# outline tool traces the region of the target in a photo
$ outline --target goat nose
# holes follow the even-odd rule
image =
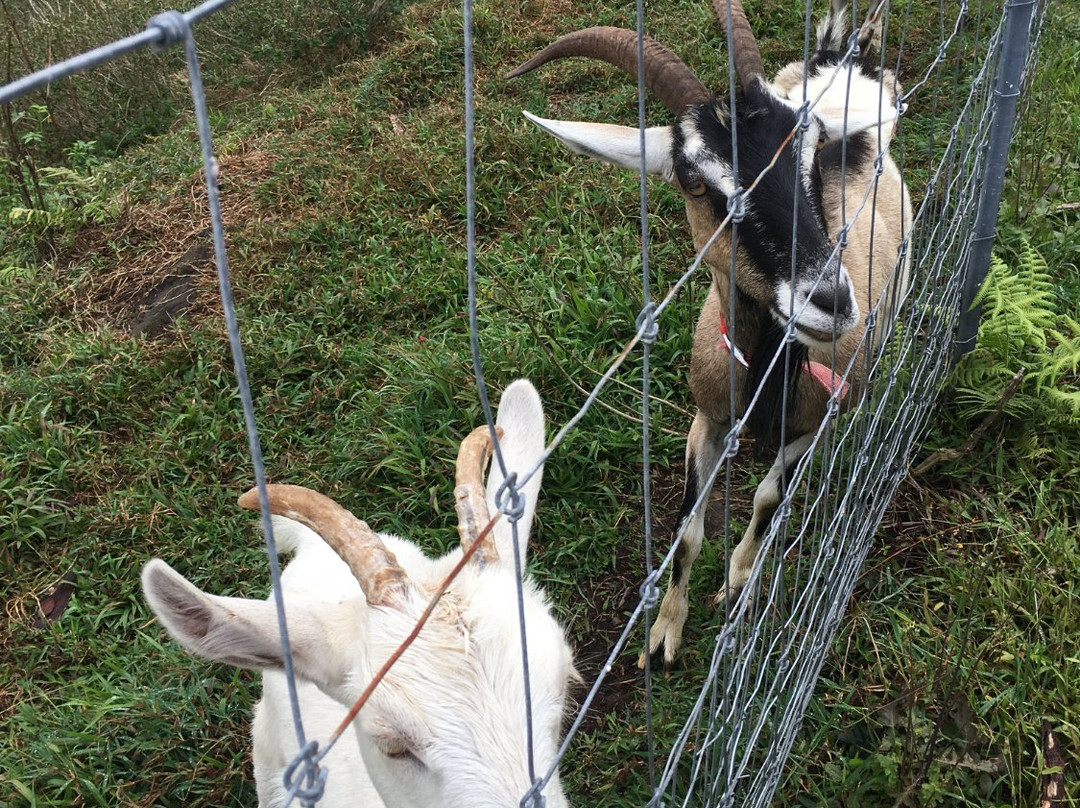
[[[810,302],[823,311],[841,317],[849,317],[852,312],[852,301],[850,291],[847,285],[820,284],[810,297]]]

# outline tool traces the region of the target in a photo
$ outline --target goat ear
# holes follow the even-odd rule
[[[210,595],[197,588],[162,560],[155,559],[147,563],[142,574],[142,586],[147,601],[166,629],[182,646],[197,656],[249,669],[282,669],[283,656],[275,608],[273,602]],[[341,604],[297,602],[287,605],[287,618],[295,669],[299,676],[330,688],[343,680],[348,662],[345,652],[359,637],[343,636],[341,632],[359,634],[358,619],[342,619],[341,611],[354,609],[355,605],[347,601]]]
[[[884,93],[881,84],[852,69],[850,75],[844,72],[834,77],[827,71],[821,71],[809,80],[807,88],[807,98],[820,98],[814,108],[814,115],[828,140],[835,140],[880,127],[881,149],[887,149],[890,143],[897,111],[891,101],[892,95],[887,89]],[[797,109],[796,101],[789,101],[793,109]]]
[[[508,472],[516,473],[519,480],[540,461],[545,450],[545,418],[540,397],[534,386],[528,380],[522,379],[514,382],[506,388],[500,400],[496,421],[503,430],[503,438],[500,442],[500,449]],[[524,510],[517,522],[518,539],[523,568],[527,553],[527,547],[542,482],[543,467],[542,464],[519,491],[524,497]],[[513,525],[505,515],[496,522],[493,533],[501,562],[513,564]],[[493,457],[486,487],[486,495],[489,511],[495,513],[497,506],[494,499],[505,478],[497,460]]]
[[[567,121],[544,119],[523,110],[526,118],[559,140],[576,153],[594,157],[614,165],[636,171],[640,170],[640,132],[638,128],[599,123]],[[673,133],[672,126],[646,128],[645,133],[646,172],[670,182],[673,176],[672,151]]]

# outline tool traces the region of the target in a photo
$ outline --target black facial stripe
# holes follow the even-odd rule
[[[775,285],[791,274],[793,229],[796,267],[819,266],[830,251],[821,212],[820,186],[813,183],[813,166],[800,166],[797,151],[800,142],[795,137],[781,152],[777,161],[763,177],[751,195],[746,216],[739,229],[740,242],[750,255],[765,283]],[[796,118],[791,109],[755,84],[735,99],[734,109],[738,136],[740,185],[747,188],[769,164],[796,124]],[[676,128],[673,159],[676,173],[684,188],[696,181],[702,174],[686,154],[683,126],[690,126],[709,152],[730,167],[732,163],[731,133],[728,122],[730,111],[713,101],[686,111]],[[721,189],[710,187],[705,196],[718,222],[728,215],[728,199]],[[809,189],[802,176],[810,176]],[[793,215],[797,198],[798,219]]]

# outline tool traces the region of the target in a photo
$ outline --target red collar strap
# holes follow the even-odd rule
[[[830,396],[835,396],[838,401],[842,401],[847,397],[850,387],[846,381],[831,368],[819,362],[806,360],[804,368],[815,381],[823,387]],[[749,359],[738,347],[730,337],[723,314],[719,311],[719,330],[722,342],[728,352],[732,354],[737,362],[745,368],[749,368]]]

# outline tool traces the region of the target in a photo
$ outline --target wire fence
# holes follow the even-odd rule
[[[988,265],[1017,98],[1032,61],[1046,3],[1032,0],[999,4],[940,1],[940,48],[925,74],[908,78],[896,105],[900,117],[891,151],[919,203],[892,277],[891,292],[867,313],[883,320],[877,330],[868,327],[857,361],[865,367],[836,369],[856,385],[841,417],[841,395],[830,396],[827,415],[809,438],[809,451],[793,466],[777,511],[764,532],[749,581],[718,633],[696,698],[671,748],[659,748],[652,726],[652,661],[644,656],[650,805],[764,806],[771,802],[818,676],[885,508],[902,480],[946,374],[960,352],[971,347],[978,321],[969,308]],[[530,741],[529,778],[533,785],[520,804],[541,806],[543,794],[616,660],[645,632],[645,647],[663,576],[675,563],[680,535],[655,565],[650,460],[650,354],[673,300],[704,266],[708,250],[719,239],[735,239],[741,212],[737,203],[681,277],[658,299],[650,288],[648,210],[645,158],[644,6],[637,0],[639,126],[641,133],[641,225],[642,305],[635,332],[570,419],[556,432],[543,457],[547,459],[599,398],[620,366],[640,351],[642,374],[641,438],[645,511],[641,594],[597,679],[590,687],[554,761],[546,771],[536,768],[531,749],[531,712],[528,674],[523,684]],[[151,19],[146,30],[0,88],[0,105],[140,48],[184,47],[204,166],[218,277],[262,513],[281,633],[289,657],[277,558],[258,434],[230,285],[212,139],[192,25],[229,4],[230,0],[211,0],[186,13],[166,12]],[[472,2],[464,1],[466,186],[470,337],[475,376],[484,415],[494,435],[494,420],[486,389],[477,325],[477,280],[483,270],[476,251],[474,51]],[[307,739],[296,698],[293,672],[286,662],[299,755],[287,787],[305,805],[317,804],[328,772],[317,764],[326,755],[325,739]],[[738,540],[729,517],[744,415],[734,421],[694,507],[702,508],[717,480],[725,491],[723,542],[726,562]],[[880,67],[894,42],[898,72],[909,40],[908,13],[881,8],[884,35]],[[877,176],[845,221],[873,215]],[[507,482],[502,503],[514,503],[539,465]],[[854,36],[836,66],[832,82],[840,81],[858,54]],[[905,133],[913,109],[927,146],[913,150]],[[911,284],[897,281],[906,256],[911,262]],[[804,99],[801,115],[811,114],[821,97]],[[807,53],[812,35],[809,7],[804,30]],[[523,636],[524,670],[540,662],[528,658]],[[759,387],[745,410],[761,405]],[[771,364],[784,362],[782,343]],[[895,326],[886,321],[890,308],[896,309]],[[793,129],[783,147],[801,134]],[[496,463],[504,463],[496,441]]]

